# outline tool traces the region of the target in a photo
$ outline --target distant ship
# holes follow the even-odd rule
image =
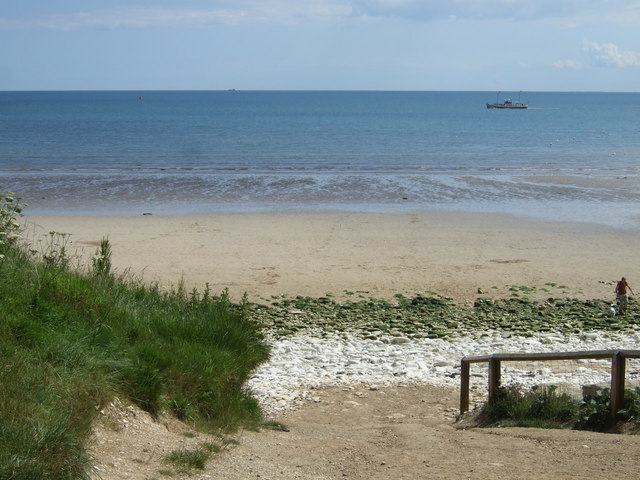
[[[496,103],[487,103],[486,105],[487,109],[527,109],[528,105],[523,103],[518,100],[507,99],[501,103],[498,102],[498,98],[496,98]],[[500,93],[499,91],[497,97]]]

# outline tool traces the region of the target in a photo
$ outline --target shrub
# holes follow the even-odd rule
[[[622,416],[628,420],[634,422],[640,422],[640,387],[637,387],[633,390],[625,390],[625,404],[624,408],[619,411]]]
[[[613,420],[610,414],[611,401],[610,400],[610,389],[604,388],[591,395],[586,395],[580,404],[579,417],[575,427],[578,429],[600,431],[605,431],[613,427]],[[640,388],[637,387],[633,390],[625,389],[624,396],[624,408],[618,411],[620,418],[623,422],[634,422],[636,423],[640,421]]]
[[[580,403],[579,408],[579,412],[577,420],[575,424],[575,428],[581,430],[604,431],[612,426],[612,420],[610,412],[610,390],[607,388],[596,391],[594,395],[586,395]]]
[[[610,390],[606,388],[598,390],[592,395],[586,395],[582,400],[577,401],[565,394],[558,394],[555,385],[526,392],[516,386],[499,387],[495,401],[483,406],[481,413],[491,424],[497,424],[503,426],[530,426],[546,428],[557,428],[570,426],[576,429],[602,432],[609,430],[614,426],[610,410]],[[623,422],[640,422],[640,386],[634,390],[625,390],[625,407],[618,412]]]
[[[575,418],[578,410],[578,403],[566,394],[558,394],[556,386],[543,387],[530,391],[525,391],[517,386],[499,387],[494,403],[484,405],[482,412],[491,422],[509,426],[533,426],[543,428],[560,428]]]
[[[112,266],[111,257],[112,254],[111,245],[108,238],[101,239],[99,247],[93,257],[92,262],[93,271],[94,275],[103,276],[110,275]]]

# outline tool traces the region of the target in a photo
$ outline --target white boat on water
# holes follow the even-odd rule
[[[506,99],[504,102],[500,103],[498,100],[498,96],[500,93],[499,91],[495,103],[487,103],[486,105],[487,109],[527,109],[528,105],[523,103],[519,100]]]

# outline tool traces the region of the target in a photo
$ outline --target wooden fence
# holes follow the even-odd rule
[[[552,353],[498,353],[487,355],[464,357],[461,361],[460,414],[469,410],[470,364],[488,362],[488,403],[494,401],[500,385],[501,369],[501,361],[541,361],[564,360],[595,359],[611,359],[611,414],[614,419],[618,419],[618,411],[624,407],[625,370],[626,358],[640,358],[640,350],[596,350],[587,351]]]

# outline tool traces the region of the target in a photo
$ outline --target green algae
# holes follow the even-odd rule
[[[526,336],[547,332],[555,332],[561,334],[578,334],[592,330],[616,332],[631,331],[640,327],[640,305],[632,297],[626,315],[613,316],[610,302],[598,299],[556,298],[551,297],[542,301],[518,295],[508,298],[494,298],[478,297],[472,305],[457,305],[452,299],[436,295],[407,297],[400,294],[396,295],[394,301],[372,298],[347,299],[341,302],[328,294],[322,297],[288,296],[273,297],[270,304],[249,304],[250,316],[259,323],[268,334],[277,337],[284,337],[303,332],[315,332],[321,335],[338,332],[371,339],[387,336],[404,336],[410,338],[452,339],[488,331],[501,331]],[[522,293],[533,290],[519,285],[518,292]]]

